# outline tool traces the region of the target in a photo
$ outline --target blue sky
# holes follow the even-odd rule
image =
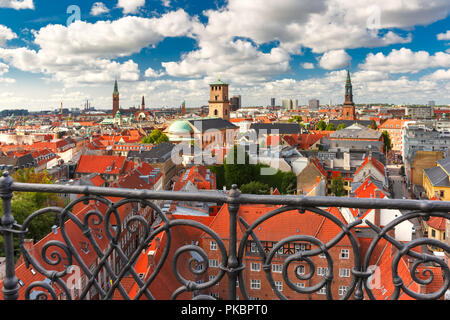
[[[233,0],[223,1],[153,0],[70,1],[18,0],[0,0],[0,108],[55,109],[62,101],[66,107],[80,107],[87,98],[97,108],[111,108],[113,81],[118,77],[122,108],[138,105],[143,94],[149,107],[177,106],[185,99],[189,108],[208,104],[208,84],[219,77],[229,83],[231,94],[242,95],[244,105],[268,105],[272,96],[278,99],[293,98],[305,105],[309,99],[318,98],[322,104],[342,103],[346,65],[351,64],[356,103],[427,103],[430,99],[445,105],[450,104],[450,2],[446,0],[318,0],[313,2],[305,0]],[[68,23],[74,11],[66,12],[72,4],[79,8],[80,20]]]

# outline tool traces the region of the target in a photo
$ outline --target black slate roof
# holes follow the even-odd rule
[[[167,143],[162,143],[154,146],[148,151],[130,151],[127,156],[127,159],[131,159],[138,158],[142,159],[144,162],[149,160],[153,162],[164,162],[168,160],[171,156],[172,149],[176,146],[174,144],[165,142]]]
[[[191,125],[201,132],[203,132],[212,129],[216,129],[220,130],[227,129],[238,129],[238,127],[233,124],[229,121],[221,118],[208,118],[204,119],[200,118],[198,119],[191,119],[187,120]]]
[[[249,128],[254,130],[259,134],[260,130],[264,130],[268,133],[270,133],[276,130],[278,130],[279,134],[301,134],[301,128],[302,128],[299,124],[295,123],[253,123]]]

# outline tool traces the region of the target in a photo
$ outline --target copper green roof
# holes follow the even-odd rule
[[[173,134],[180,133],[192,132],[192,129],[188,122],[187,122],[184,120],[180,120],[175,122],[170,126],[168,131]]]
[[[210,84],[211,85],[228,85],[228,84],[220,80],[217,80],[217,81]]]

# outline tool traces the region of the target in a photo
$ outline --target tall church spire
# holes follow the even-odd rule
[[[114,94],[119,94],[118,87],[118,83],[116,78],[115,82],[113,95]]]
[[[118,84],[116,79],[115,81],[113,95],[113,117],[115,117],[116,113],[119,111],[120,107],[120,97],[118,89]]]
[[[356,120],[356,114],[355,105],[353,101],[353,96],[352,83],[350,73],[350,67],[348,67],[347,72],[347,78],[345,88],[345,100],[344,105],[342,111],[342,119],[347,120]]]

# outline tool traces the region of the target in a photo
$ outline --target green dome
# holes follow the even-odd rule
[[[183,120],[180,120],[175,122],[170,126],[168,131],[172,134],[192,132],[192,129],[188,122]]]

